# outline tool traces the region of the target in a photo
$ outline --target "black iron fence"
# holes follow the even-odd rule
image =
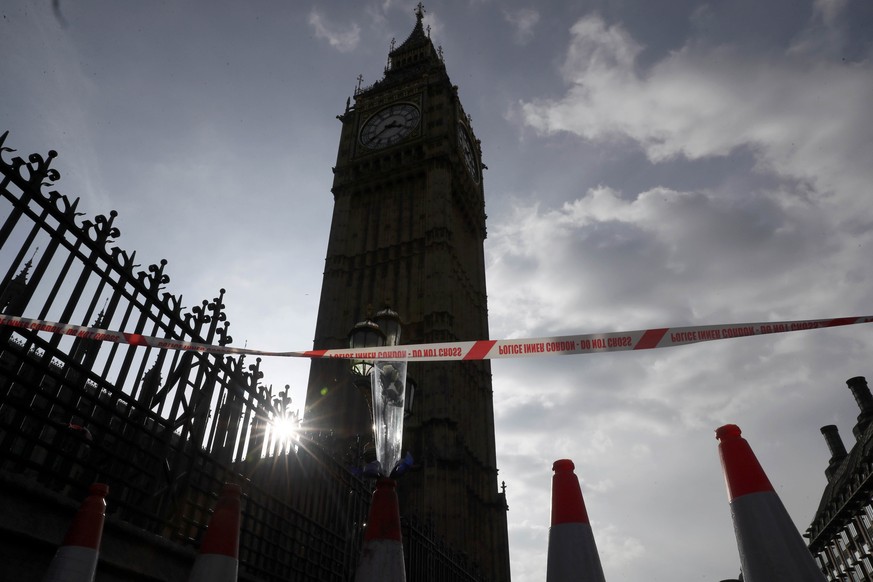
[[[184,544],[197,544],[223,482],[241,483],[244,493],[239,569],[264,580],[350,580],[354,572],[370,498],[371,487],[326,452],[317,438],[283,441],[270,428],[275,421],[291,415],[288,396],[261,384],[260,362],[193,352],[176,352],[0,326],[0,471],[23,474],[50,488],[80,499],[89,484],[97,480],[110,485],[109,512],[143,529]],[[51,165],[57,153],[32,154],[25,160],[4,145],[8,134],[0,137],[0,313],[224,346],[232,342],[221,289],[218,296],[186,310],[177,296],[163,290],[169,281],[165,261],[140,270],[134,257],[114,244],[121,232],[114,226],[115,212],[80,221],[78,203],[52,189],[61,176]],[[437,582],[481,580],[464,556],[437,543],[426,527],[404,522],[408,580]]]

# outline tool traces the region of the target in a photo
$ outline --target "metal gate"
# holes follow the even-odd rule
[[[78,500],[95,480],[110,485],[109,513],[146,530],[182,544],[196,545],[202,535],[217,493],[226,481],[243,485],[240,569],[264,581],[344,581],[352,578],[370,501],[371,485],[325,451],[336,448],[322,445],[331,435],[303,435],[295,442],[280,441],[270,430],[271,423],[292,414],[287,393],[275,393],[261,382],[260,360],[133,346],[0,325],[0,471],[22,475]],[[83,220],[78,204],[53,189],[61,174],[50,166],[58,154],[18,156],[6,145],[7,131],[0,140],[0,313],[222,346],[231,343],[223,292],[186,310],[179,297],[165,290],[170,281],[164,260],[140,270],[134,255],[114,244],[121,233],[114,224],[116,212]],[[430,529],[404,518],[403,527],[408,579],[420,582],[482,581],[477,567],[460,552],[434,540]]]

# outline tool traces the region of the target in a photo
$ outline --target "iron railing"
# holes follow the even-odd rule
[[[354,574],[372,487],[326,451],[337,448],[321,444],[330,436],[314,435],[295,441],[279,441],[269,428],[272,421],[291,414],[287,393],[276,394],[261,383],[260,359],[249,365],[242,356],[233,358],[195,352],[174,352],[18,328],[0,327],[0,471],[21,474],[79,500],[92,481],[110,484],[109,514],[181,544],[197,545],[223,482],[240,483],[244,490],[239,569],[265,581],[346,581]],[[223,304],[224,291],[187,311],[176,296],[164,290],[169,281],[165,260],[141,270],[134,257],[114,244],[121,232],[114,224],[116,212],[80,221],[79,203],[51,189],[61,176],[51,165],[57,153],[14,158],[5,144],[8,132],[0,136],[0,313],[203,343],[229,344],[232,340]],[[404,521],[408,579],[421,582],[476,581],[483,579],[463,555],[436,541],[427,527]]]

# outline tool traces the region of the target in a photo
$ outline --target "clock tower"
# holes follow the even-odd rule
[[[347,348],[351,326],[387,304],[402,317],[402,344],[488,339],[488,328],[483,245],[486,236],[481,149],[444,64],[423,25],[423,9],[419,3],[414,30],[402,44],[391,49],[384,77],[370,87],[358,88],[341,116],[342,127],[332,190],[334,207],[313,349]],[[403,476],[398,485],[401,515],[433,526],[439,537],[477,562],[486,581],[509,581],[509,568],[505,495],[498,489],[490,365],[486,362],[410,363],[409,374],[417,383],[413,414],[406,419],[402,450],[412,452],[417,468]],[[347,360],[313,360],[306,399],[306,423],[310,430],[327,431],[351,443],[357,434],[372,439],[372,424],[364,397],[355,388]]]

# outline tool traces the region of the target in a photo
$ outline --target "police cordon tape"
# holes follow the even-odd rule
[[[504,340],[484,340],[404,345],[375,348],[361,348],[276,352],[206,344],[82,326],[4,315],[0,314],[0,325],[67,335],[81,338],[162,349],[182,350],[216,354],[240,354],[270,357],[335,358],[371,360],[445,361],[498,359],[550,355],[569,355],[664,348],[716,340],[827,328],[873,322],[873,316],[862,316],[825,319],[678,327],[590,334]]]

